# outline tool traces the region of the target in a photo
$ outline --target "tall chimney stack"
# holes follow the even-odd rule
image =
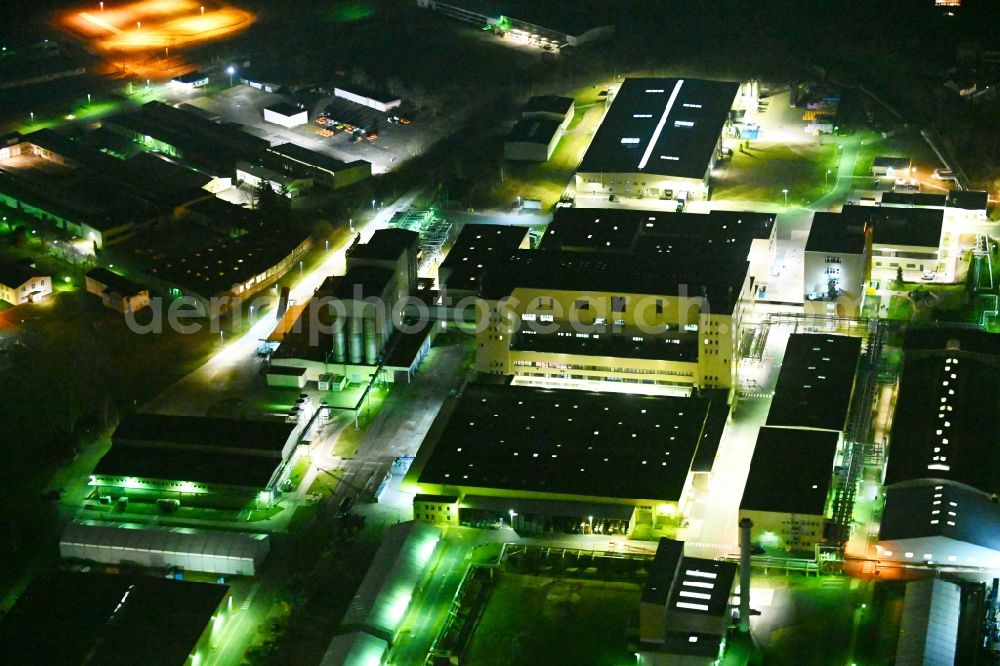
[[[751,529],[754,523],[748,518],[744,518],[739,522],[740,534],[740,584],[739,607],[739,631],[746,634],[749,630],[750,611],[751,543]]]

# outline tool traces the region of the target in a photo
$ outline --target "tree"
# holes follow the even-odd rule
[[[290,200],[286,195],[288,191],[283,187],[276,191],[270,181],[264,180],[254,189],[254,208],[257,214],[257,226],[261,232],[279,235],[285,233],[290,230],[292,223],[292,214]]]
[[[903,278],[903,270],[901,266],[898,266],[897,269],[896,278],[896,282],[901,283],[903,283],[904,279]]]

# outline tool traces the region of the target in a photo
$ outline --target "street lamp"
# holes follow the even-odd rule
[[[587,517],[589,522],[590,528],[590,533],[593,534],[593,516],[591,515]]]
[[[829,176],[832,172],[832,170],[831,169],[827,169],[825,175],[825,183],[828,187],[828,182]]]
[[[373,210],[375,209],[376,205],[376,200],[374,199],[372,199],[372,206]]]
[[[785,188],[786,189],[782,189],[782,191],[784,199],[784,206],[787,207],[788,205],[788,194],[789,190]]]
[[[229,76],[229,84],[231,88],[233,84],[233,76],[235,72],[235,68],[232,66],[228,66],[230,67],[227,67],[226,71]]]
[[[513,518],[519,514],[512,509],[511,508],[508,512],[510,519],[510,525],[513,529]]]
[[[91,104],[92,98],[91,94],[89,92],[87,95],[87,100],[88,106]]]
[[[100,3],[99,1],[100,11],[104,12],[104,3],[102,0]]]
[[[349,229],[352,234],[354,231],[353,223],[353,219],[351,218],[349,218]]]
[[[301,261],[299,262],[300,270],[300,277],[302,276],[304,267],[303,264],[305,262]]]

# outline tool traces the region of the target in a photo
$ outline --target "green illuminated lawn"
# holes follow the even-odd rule
[[[912,304],[909,300],[901,296],[893,295],[890,299],[888,308],[887,317],[889,319],[901,321],[908,321],[913,317],[914,311]]]
[[[745,152],[735,150],[732,159],[718,167],[712,177],[713,190],[712,195],[713,200],[733,200],[783,203],[783,189],[789,189],[788,205],[805,205],[821,197],[828,189],[825,173],[827,169],[837,169],[836,148],[834,144],[786,144],[753,141]]]
[[[564,579],[504,573],[495,587],[468,649],[468,663],[480,666],[530,665],[615,666],[635,663],[634,655],[626,651],[625,632],[629,618],[637,611],[641,590],[638,584]]]

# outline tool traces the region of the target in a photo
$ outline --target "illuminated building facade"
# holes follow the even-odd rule
[[[435,524],[455,524],[456,516],[460,524],[477,525],[505,523],[525,532],[564,531],[615,534],[654,534],[676,530],[689,501],[693,480],[692,467],[696,458],[714,458],[722,429],[715,426],[715,410],[729,411],[723,395],[719,401],[695,397],[643,396],[529,388],[497,384],[470,384],[460,398],[445,407],[434,422],[403,482],[403,488],[415,493],[414,519]]]
[[[774,243],[773,217],[761,214],[717,211],[709,215],[660,213],[614,209],[568,209],[559,209],[544,237],[541,249],[511,253],[483,268],[480,294],[484,300],[477,336],[477,368],[482,373],[515,376],[515,383],[540,386],[660,394],[686,392],[693,388],[729,388],[734,376],[733,352],[744,311],[752,301],[756,276],[768,274]]]

